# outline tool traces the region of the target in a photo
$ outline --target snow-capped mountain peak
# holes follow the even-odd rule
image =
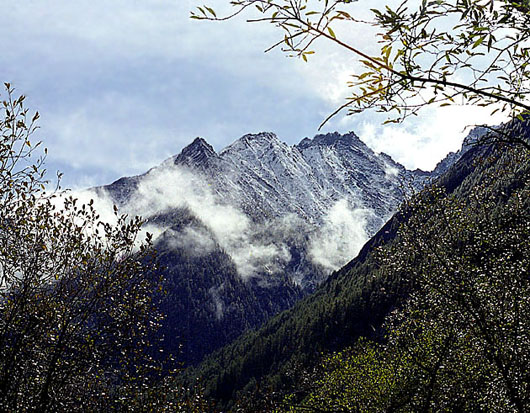
[[[321,134],[317,135],[312,139],[308,138],[304,138],[297,146],[298,148],[303,149],[312,146],[337,146],[350,147],[355,146],[360,147],[364,149],[369,149],[359,138],[354,132],[350,132],[346,134],[341,134],[337,132],[331,132],[333,133]]]
[[[270,132],[263,132],[255,134],[246,134],[228,146],[220,152],[221,156],[236,153],[246,152],[258,154],[258,155],[273,151],[283,146],[287,146],[285,143],[281,142],[275,134]]]
[[[174,157],[174,163],[177,164],[191,166],[197,166],[204,165],[210,158],[218,156],[217,154],[212,146],[206,142],[203,138],[197,137],[191,144],[187,146],[182,150],[180,154]]]
[[[375,233],[396,210],[404,197],[403,189],[411,179],[417,189],[430,177],[435,177],[437,172],[410,171],[384,153],[376,154],[352,132],[344,135],[335,132],[304,139],[297,145],[287,145],[271,132],[245,135],[218,153],[203,138],[198,138],[176,155],[142,175],[120,179],[104,188],[98,188],[99,195],[105,196],[105,205],[111,205],[107,197],[126,214],[142,216],[146,221],[146,230],[155,235],[154,243],[171,289],[167,305],[170,324],[166,324],[166,337],[178,337],[172,344],[188,343],[186,359],[195,361],[248,328],[253,328],[278,311],[290,306],[304,294],[308,293],[332,272],[353,259],[369,237]],[[458,152],[436,169],[443,169],[458,158]],[[204,331],[213,338],[204,341]]]
[[[167,190],[168,196],[163,198],[165,209],[157,214],[160,222],[170,222],[171,210],[167,200],[177,193],[175,199],[194,213],[193,208],[198,208],[197,217],[204,216],[204,225],[211,225],[214,233],[221,234],[214,240],[227,251],[244,251],[250,239],[259,241],[257,248],[263,258],[263,272],[267,268],[278,268],[282,272],[282,264],[296,271],[289,277],[300,285],[314,285],[321,277],[312,265],[322,266],[324,272],[338,268],[354,257],[366,239],[376,232],[396,210],[404,197],[403,189],[410,182],[418,189],[433,174],[421,171],[410,171],[385,154],[377,154],[361,141],[355,133],[340,134],[336,132],[318,135],[311,139],[307,138],[292,146],[281,141],[274,133],[264,132],[243,136],[218,153],[203,138],[197,138],[177,155],[169,159],[147,175],[118,181],[107,188],[107,192],[124,206],[133,211],[135,206],[127,203],[138,202],[138,196],[153,196]],[[155,182],[156,190],[142,190],[142,182],[162,176],[165,182]],[[244,266],[247,260],[238,258],[238,265]],[[262,262],[255,255],[251,262]],[[222,215],[227,212],[226,220]]]

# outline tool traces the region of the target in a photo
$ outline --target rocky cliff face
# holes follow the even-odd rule
[[[171,225],[171,209],[185,206],[201,220],[201,212],[208,205],[213,207],[208,219],[217,212],[219,220],[225,219],[222,212],[228,208],[238,213],[231,218],[241,221],[240,229],[246,232],[244,239],[252,245],[256,242],[281,252],[275,259],[275,270],[283,272],[296,270],[291,279],[302,287],[313,286],[332,270],[337,268],[353,257],[365,241],[383,225],[410,191],[419,189],[429,180],[437,177],[460,157],[460,153],[451,154],[432,172],[408,170],[384,153],[376,154],[352,132],[342,135],[336,132],[303,139],[299,144],[291,146],[279,140],[275,134],[266,132],[245,135],[218,153],[203,138],[197,138],[179,153],[143,175],[119,180],[101,190],[109,194],[117,204],[150,220],[155,216],[158,224]],[[150,197],[158,197],[179,180],[192,181],[193,203],[188,200],[190,188],[175,185],[171,195],[176,198],[173,207],[168,197],[161,210],[156,210],[156,202],[150,202]],[[214,239],[230,254],[231,247],[224,245],[222,239]],[[271,272],[266,263],[258,272]],[[142,210],[141,205],[152,204],[148,211]]]
[[[312,139],[305,138],[298,145],[290,146],[282,142],[272,133],[249,134],[242,137],[218,153],[202,139],[198,138],[178,155],[172,158],[174,165],[183,166],[201,174],[221,200],[239,208],[256,221],[293,214],[312,224],[322,224],[333,205],[345,199],[351,209],[363,208],[370,212],[368,232],[373,233],[393,212],[403,198],[403,188],[412,183],[414,188],[420,188],[432,174],[418,170],[409,171],[385,154],[376,154],[353,133],[343,135],[336,133],[316,136]]]
[[[140,215],[147,220],[146,229],[156,235],[155,240],[168,282],[168,296],[162,307],[168,316],[162,329],[170,350],[176,352],[179,346],[182,362],[193,364],[201,360],[203,356],[231,341],[245,330],[257,327],[273,315],[291,306],[301,297],[315,289],[329,274],[354,258],[367,239],[375,233],[397,209],[408,192],[420,189],[427,181],[435,178],[460,157],[461,153],[452,154],[432,172],[410,171],[384,153],[376,154],[351,132],[346,134],[331,133],[303,139],[298,145],[288,146],[272,133],[247,134],[217,153],[203,138],[198,138],[176,155],[140,176],[122,178],[110,185],[97,189],[98,195],[108,197],[125,213]]]

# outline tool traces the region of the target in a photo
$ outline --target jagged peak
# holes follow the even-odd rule
[[[247,134],[243,136],[227,147],[220,152],[221,155],[226,152],[229,152],[233,150],[237,151],[247,147],[254,148],[259,147],[263,147],[266,145],[276,147],[282,145],[286,145],[280,141],[276,134],[269,132],[260,132],[253,134]]]
[[[215,151],[213,148],[204,138],[200,137],[196,137],[191,144],[186,147],[183,151],[187,149],[188,148],[201,148],[210,152],[215,153]]]
[[[434,176],[438,176],[446,172],[450,167],[452,165],[461,157],[462,151],[457,151],[459,152],[449,152],[446,156],[446,157],[439,161],[433,170],[432,173]]]
[[[281,143],[276,134],[269,132],[261,132],[254,134],[247,134],[241,137],[239,141],[249,145],[264,143]]]
[[[395,161],[391,156],[384,152],[380,152],[378,155],[380,159],[381,159],[387,164],[391,167],[397,168],[401,170],[405,170],[406,169],[403,165],[398,162]]]
[[[483,126],[477,126],[473,127],[465,138],[464,138],[461,150],[462,153],[465,152],[478,143],[486,134],[499,127],[498,125],[496,126],[487,127]]]
[[[181,152],[175,159],[174,163],[177,164],[196,165],[201,164],[210,158],[217,155],[214,149],[207,141],[200,137],[196,137],[193,142],[184,148]]]
[[[398,163],[388,154],[384,152],[380,152],[379,155],[381,158],[390,163],[393,165],[397,165]]]
[[[325,134],[319,134],[311,139],[306,137],[296,146],[301,149],[307,148],[311,146],[332,146],[338,144],[345,144],[349,146],[353,145],[356,146],[366,146],[353,131],[351,131],[345,134],[341,134],[337,131]]]

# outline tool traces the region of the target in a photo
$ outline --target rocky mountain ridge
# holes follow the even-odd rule
[[[180,152],[142,175],[122,178],[107,186],[95,189],[98,194],[116,204],[122,212],[141,215],[147,221],[146,229],[155,234],[155,244],[164,270],[168,293],[163,309],[168,316],[162,328],[169,351],[181,353],[180,360],[186,364],[195,364],[212,351],[225,345],[245,331],[257,327],[278,312],[291,307],[302,297],[310,293],[334,271],[355,257],[367,239],[375,233],[395,211],[406,195],[434,179],[460,157],[461,153],[452,154],[432,172],[410,171],[385,154],[376,154],[352,132],[347,134],[331,133],[303,139],[299,144],[290,146],[271,133],[247,134],[219,152],[201,138],[197,138]]]
[[[321,223],[332,205],[342,199],[347,199],[351,208],[364,208],[374,211],[369,224],[369,232],[376,230],[392,213],[403,197],[400,185],[410,182],[419,189],[429,177],[437,176],[437,172],[431,173],[418,170],[409,171],[386,154],[376,154],[352,132],[344,135],[333,133],[303,139],[298,145],[290,146],[282,142],[272,132],[245,135],[218,153],[202,138],[197,138],[178,155],[171,159],[175,165],[184,166],[201,173],[223,201],[239,207],[255,220],[259,221],[264,218],[277,217],[292,213],[311,223]]]
[[[330,247],[346,248],[346,252],[322,267],[324,273],[337,268],[353,257],[345,254],[353,254],[384,224],[410,192],[421,189],[429,180],[434,180],[461,156],[461,151],[449,154],[432,172],[409,170],[384,153],[376,154],[353,132],[342,134],[336,132],[318,135],[311,139],[306,138],[291,146],[281,141],[274,133],[263,132],[245,135],[217,153],[204,138],[197,138],[179,153],[143,175],[121,179],[99,190],[110,195],[112,201],[132,212],[139,213],[149,220],[154,214],[160,224],[162,215],[171,213],[172,205],[165,205],[163,210],[135,211],[135,203],[143,202],[157,191],[139,191],[139,187],[163,171],[183,171],[193,177],[197,199],[206,193],[216,205],[230,207],[239,212],[239,220],[248,220],[246,231],[260,227],[258,238],[279,236],[278,231],[271,231],[271,226],[286,225],[285,220],[305,227],[307,242],[315,244],[323,231],[331,232],[341,226],[346,232],[357,231],[356,237],[337,237]],[[192,213],[198,212],[187,201],[187,193],[175,194],[184,200],[173,207],[188,207]],[[267,239],[264,244],[275,245],[283,244],[283,240]],[[299,275],[295,277],[298,283],[309,274]],[[480,135],[480,131],[472,131],[469,136]],[[165,175],[164,179],[171,182],[171,175]],[[356,246],[351,245],[352,238],[356,240]],[[313,259],[317,266],[323,262]],[[198,201],[197,209],[203,208]],[[166,226],[172,224],[168,218]],[[322,278],[320,273],[315,279]],[[178,191],[186,189],[174,188]]]

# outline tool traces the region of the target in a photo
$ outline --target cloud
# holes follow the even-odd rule
[[[132,197],[119,211],[130,216],[139,215],[148,220],[138,240],[144,239],[145,232],[150,232],[155,238],[165,233],[170,246],[181,248],[197,256],[205,255],[219,247],[231,257],[240,276],[244,279],[255,277],[264,285],[274,281],[274,276],[285,270],[292,260],[290,249],[295,247],[303,262],[312,262],[327,272],[338,269],[354,257],[368,238],[366,227],[373,213],[367,209],[354,207],[345,199],[336,202],[330,209],[320,226],[311,225],[296,215],[290,214],[259,224],[254,222],[236,206],[225,203],[214,193],[203,176],[186,168],[167,162],[163,166],[152,170],[144,176]],[[82,202],[87,203],[92,200],[103,221],[113,224],[117,221],[113,211],[113,201],[102,191],[85,190],[71,192]],[[193,225],[174,229],[172,221],[164,222],[154,218],[176,209],[188,209],[205,227]],[[293,281],[303,286],[309,274],[304,268],[293,271]]]
[[[222,24],[189,20],[189,12],[199,4],[194,1],[167,2],[160,0],[132,1],[119,0],[110,3],[102,0],[57,0],[53,6],[35,1],[13,3],[4,9],[4,23],[0,27],[0,35],[6,44],[17,44],[17,48],[6,48],[0,70],[0,80],[13,82],[19,92],[29,95],[28,104],[42,113],[41,136],[51,151],[48,160],[51,170],[61,168],[74,177],[66,176],[65,185],[80,187],[80,182],[95,181],[101,185],[126,174],[137,174],[179,151],[196,136],[205,136],[218,150],[245,133],[272,129],[295,140],[302,133],[311,134],[317,122],[309,120],[319,104],[308,100],[311,86],[292,71],[292,67],[303,63],[283,58],[280,53],[263,54],[265,50],[280,34],[268,25],[249,25],[241,18]],[[300,115],[300,125],[292,125],[293,109],[303,105],[309,112]],[[211,4],[221,13],[229,11],[228,2],[218,1]]]
[[[492,108],[488,108],[472,106],[454,106],[439,108],[425,108],[418,119],[409,119],[405,123],[397,125],[381,125],[381,118],[364,116],[364,118],[348,119],[347,121],[356,123],[359,136],[365,143],[377,152],[384,152],[391,155],[393,159],[410,169],[420,168],[426,170],[432,170],[440,160],[450,152],[459,150],[463,140],[473,125],[487,123],[491,125],[499,124],[507,119],[501,114],[490,115]]]
[[[343,199],[334,204],[325,218],[323,226],[311,237],[309,248],[309,253],[312,261],[330,271],[336,270],[344,265],[356,256],[368,238],[365,228],[370,211],[362,208],[351,208],[347,200]]]
[[[188,226],[178,232],[171,229],[166,230],[169,236],[169,245],[176,249],[185,249],[190,255],[197,256],[203,256],[215,250],[216,246],[215,240],[213,239],[211,234],[204,228],[195,228]]]
[[[212,287],[209,289],[209,293],[212,299],[212,303],[215,311],[216,319],[221,320],[224,315],[225,305],[221,297],[221,293],[223,292],[224,288],[224,282],[218,287]]]
[[[248,24],[244,15],[224,23],[200,22],[189,20],[189,11],[200,5],[194,0],[170,2],[162,0],[129,1],[79,0],[57,0],[52,4],[30,0],[11,4],[5,8],[0,33],[4,43],[18,46],[4,49],[0,80],[12,81],[20,92],[29,95],[28,103],[42,113],[41,134],[50,150],[49,169],[66,171],[65,186],[79,187],[86,183],[102,185],[123,175],[140,173],[178,151],[196,136],[203,136],[219,150],[244,133],[273,130],[290,143],[295,143],[305,136],[313,136],[322,120],[343,102],[348,93],[347,83],[350,74],[358,72],[357,57],[328,41],[320,41],[315,44],[316,55],[311,55],[308,63],[295,59],[286,59],[279,50],[266,54],[262,51],[282,37],[282,32],[269,24]],[[338,116],[326,126],[326,130],[358,131],[372,123],[377,133],[364,135],[368,144],[389,153],[409,166],[429,167],[459,145],[425,145],[416,138],[431,128],[428,112],[419,119],[403,125],[405,132],[401,136],[395,129],[381,130],[378,124],[382,119],[371,115],[350,117]],[[363,24],[356,30],[351,24],[339,22],[333,27],[340,38],[368,53],[375,53],[378,49],[373,29]],[[370,8],[385,6],[385,2],[378,0],[369,4],[361,1],[346,6],[358,18],[367,19],[371,16]],[[209,4],[222,15],[231,10],[226,0],[210,0]],[[490,120],[486,114],[478,121]]]
[[[398,176],[399,171],[397,168],[385,163],[385,175],[389,180]]]
[[[113,225],[117,223],[116,215],[114,214],[113,203],[109,197],[98,195],[94,190],[80,190],[76,191],[65,191],[52,198],[52,201],[57,208],[62,209],[64,206],[65,199],[71,197],[78,200],[77,201],[78,206],[92,204],[99,217],[99,221]]]
[[[152,217],[179,208],[189,209],[207,228],[186,227],[178,231],[169,229],[170,243],[179,248],[185,248],[193,254],[205,254],[213,250],[217,245],[231,256],[241,277],[245,278],[276,273],[291,257],[281,238],[269,238],[264,235],[268,228],[255,224],[241,211],[236,207],[222,202],[211,190],[205,179],[187,169],[170,164],[151,170],[142,180],[136,192],[127,204],[120,209],[120,213],[126,213],[131,216],[139,215],[148,220],[142,232],[150,232],[156,237],[171,227],[172,223],[158,224],[148,221]],[[74,196],[86,203],[93,199],[95,207],[104,222],[115,223],[112,200],[103,193],[87,190],[73,192]]]
[[[232,250],[231,256],[235,263],[240,274],[245,278],[254,275],[271,275],[276,273],[281,270],[284,264],[289,261],[290,255],[286,247],[282,245],[281,240],[275,240],[281,245],[277,245],[269,241],[269,243],[250,243],[239,247]],[[264,281],[267,281],[265,277]]]

